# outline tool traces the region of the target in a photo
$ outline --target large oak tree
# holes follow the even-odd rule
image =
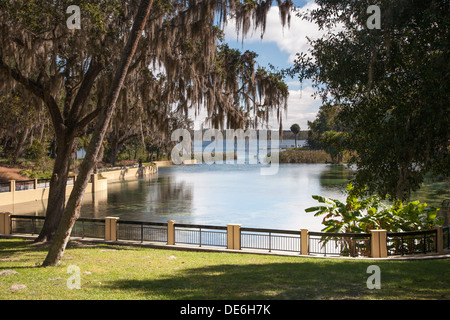
[[[78,217],[83,194],[96,161],[122,86],[137,81],[140,72],[147,72],[151,63],[164,66],[169,83],[178,83],[186,87],[186,107],[195,103],[199,106],[205,102],[205,89],[210,80],[208,76],[214,59],[218,29],[232,14],[242,34],[248,32],[251,20],[255,26],[264,30],[265,16],[273,2],[256,0],[246,1],[233,0],[149,1],[108,1],[104,0],[54,1],[33,0],[0,2],[0,82],[9,87],[16,87],[39,98],[48,110],[55,131],[57,150],[50,191],[45,223],[38,241],[55,240],[43,265],[57,265],[61,259],[73,225]],[[73,190],[65,207],[66,196],[65,192],[71,154],[75,138],[96,119],[95,129]],[[69,30],[66,26],[66,8],[70,5],[78,5],[81,9],[81,30]],[[288,20],[292,2],[278,0],[283,24]],[[210,104],[209,114],[213,114],[221,106]],[[141,88],[151,95],[149,88],[141,81]],[[215,88],[211,87],[209,94],[214,93]]]

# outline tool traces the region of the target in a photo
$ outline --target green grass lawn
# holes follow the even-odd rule
[[[48,247],[32,245],[30,241],[15,239],[0,239],[0,273],[11,269],[18,273],[0,275],[0,299],[10,300],[15,299],[76,299],[87,300],[112,299],[197,300],[274,299],[278,300],[291,299],[432,299],[441,300],[450,298],[450,259],[405,261],[381,261],[313,258],[228,253],[183,251],[107,245],[103,244],[70,243],[60,267],[40,268]],[[368,290],[366,283],[368,277],[367,268],[372,264],[381,268],[381,289]],[[68,289],[67,284],[71,276],[68,270],[72,264],[80,268],[81,289]]]

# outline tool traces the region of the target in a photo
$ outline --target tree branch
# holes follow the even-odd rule
[[[24,86],[30,91],[38,97],[44,100],[44,98],[43,87],[38,83],[28,78],[24,77],[21,73],[14,69],[10,67],[5,63],[4,62],[2,57],[0,55],[0,69],[4,71],[11,76],[14,80],[18,82]]]
[[[91,92],[93,86],[98,75],[103,69],[103,65],[93,60],[90,65],[88,70],[85,75],[80,87],[75,98],[69,114],[69,120],[74,122],[76,127],[78,125],[77,120],[78,120],[85,104]]]
[[[88,114],[83,118],[79,121],[77,122],[74,128],[74,132],[75,136],[76,136],[100,114],[102,108],[100,107],[99,107],[95,109],[95,110]]]
[[[44,101],[47,106],[53,122],[55,130],[60,130],[63,123],[63,119],[60,111],[56,102],[52,96],[50,95],[48,90],[45,90],[45,87],[41,84],[35,81],[24,76],[17,70],[12,68],[6,64],[3,60],[2,56],[0,56],[0,69],[4,71],[10,75],[13,79],[24,86],[25,88]]]

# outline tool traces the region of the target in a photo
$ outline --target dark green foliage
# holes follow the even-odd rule
[[[450,165],[448,153],[450,103],[449,32],[450,18],[448,1],[439,0],[425,1],[396,1],[386,0],[378,2],[381,12],[381,29],[367,29],[366,22],[369,17],[366,10],[372,1],[338,1],[320,0],[318,9],[304,16],[325,28],[341,25],[338,30],[328,32],[320,39],[312,41],[311,57],[300,53],[294,68],[290,71],[302,80],[311,79],[325,102],[339,105],[339,120],[350,134],[346,147],[356,152],[353,160],[358,167],[356,183],[368,186],[370,190],[382,196],[404,200],[408,199],[411,192],[418,189],[426,172],[432,172],[448,176]]]

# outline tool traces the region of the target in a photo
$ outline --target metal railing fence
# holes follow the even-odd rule
[[[79,218],[75,223],[74,227],[73,227],[71,235],[75,237],[87,238],[91,238],[104,239],[105,235],[105,219],[85,218]]]
[[[16,181],[15,184],[15,191],[17,191],[30,190],[35,188],[35,180],[26,180],[22,181]]]
[[[444,249],[450,249],[450,226],[447,226],[443,228],[443,243]]]
[[[118,233],[117,238],[123,240],[131,240],[143,242],[145,241],[156,242],[167,242],[167,223],[138,222],[132,221],[126,221],[118,220]]]
[[[238,227],[238,234],[229,234],[228,227],[220,226],[185,224],[170,222],[164,223],[133,221],[127,221],[114,218],[99,219],[95,218],[78,218],[71,232],[72,237],[106,239],[107,219],[117,219],[117,227],[114,232],[116,241],[128,241],[153,242],[199,246],[228,248],[240,250],[244,249],[287,252],[312,255],[363,257],[370,257],[372,248],[372,233],[334,233],[270,229]],[[384,248],[385,247],[388,256],[399,255],[424,254],[438,252],[438,240],[440,248],[450,249],[449,228],[448,226],[439,231],[435,230],[408,232],[386,232]],[[40,233],[45,220],[45,216],[17,215],[10,215],[9,225],[11,234],[28,234],[35,235]],[[236,239],[240,239],[238,247],[230,247],[230,239]],[[443,238],[438,239],[438,234]],[[307,250],[303,251],[306,245]],[[306,239],[302,239],[305,235]]]
[[[11,184],[10,182],[3,182],[1,183],[0,184],[0,193],[6,192],[10,192]]]
[[[399,255],[422,254],[436,252],[437,238],[437,230],[430,230],[426,231],[402,232],[387,232],[387,245],[388,255]]]
[[[195,245],[200,247],[204,246],[219,247],[227,247],[227,228],[220,226],[201,225],[185,224],[175,224],[175,243],[191,245]]]
[[[370,256],[371,240],[371,233],[338,233],[316,232],[309,232],[309,254],[318,254],[326,256],[349,256],[353,257],[366,256],[366,257]]]
[[[270,252],[274,251],[301,252],[301,231],[293,231],[273,229],[251,228],[241,228],[241,248],[266,250]]]
[[[44,223],[45,217],[41,216],[17,215],[12,215],[10,221],[11,225],[10,228],[12,234],[16,233],[21,234],[30,234],[32,235],[39,234],[41,230]]]
[[[37,182],[37,188],[49,188],[50,186],[50,180],[52,179],[38,179]]]
[[[10,228],[12,234],[16,233],[19,234],[30,234],[32,235],[39,234],[42,229],[45,220],[44,216],[15,215],[12,215],[10,221],[11,225]],[[72,230],[71,235],[75,237],[88,238],[104,238],[105,221],[104,219],[84,218],[79,218],[76,222]]]
[[[12,191],[11,188],[12,182],[4,182],[0,183],[0,193],[4,193],[14,191],[21,191],[37,189],[50,188],[50,179],[32,179],[28,180],[18,180],[14,181],[14,186]],[[67,179],[67,186],[74,185],[76,180],[76,176],[69,176]]]

